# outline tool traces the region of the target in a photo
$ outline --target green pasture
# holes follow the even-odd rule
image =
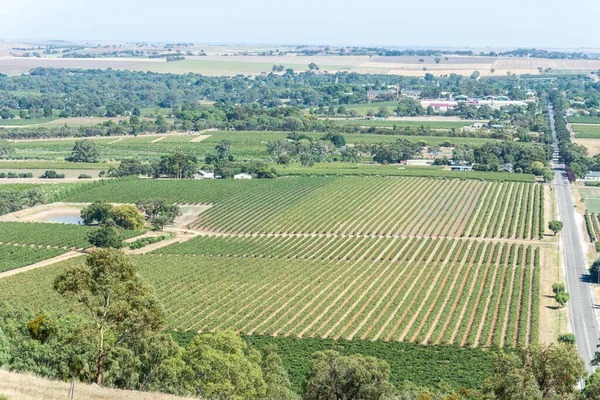
[[[600,124],[593,124],[589,123],[587,124],[573,124],[573,129],[577,138],[592,138],[590,139],[600,138]]]
[[[590,213],[600,213],[600,187],[579,187],[579,192],[586,209]]]

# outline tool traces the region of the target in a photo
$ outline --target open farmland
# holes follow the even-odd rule
[[[215,146],[222,140],[227,140],[231,142],[232,150],[238,158],[272,158],[267,152],[267,142],[277,140],[284,140],[289,132],[267,131],[219,131],[210,133],[208,137],[201,141],[197,141],[199,135],[191,135],[173,134],[160,136],[152,135],[146,135],[112,138],[113,137],[91,138],[99,147],[103,159],[110,160],[116,160],[134,157],[141,160],[154,160],[176,151],[192,154],[201,158],[214,151]],[[41,140],[22,140],[14,141],[15,154],[19,157],[57,159],[69,157],[77,139]],[[347,143],[353,143],[362,142],[367,143],[392,142],[401,138],[416,141],[423,140],[432,145],[438,145],[446,141],[456,144],[481,144],[497,140],[493,139],[448,137],[440,136],[412,136],[390,135],[360,134],[344,134]],[[321,133],[304,133],[308,136],[317,139],[324,135]]]
[[[230,233],[275,233],[382,235],[413,236],[468,237],[535,239],[543,235],[544,220],[542,212],[543,194],[542,185],[519,183],[493,183],[476,181],[444,180],[413,178],[346,178],[331,179],[317,178],[282,179],[267,185],[262,185],[226,198],[201,215],[195,225],[199,230]]]
[[[67,250],[62,248],[50,248],[43,246],[19,245],[3,243],[0,243],[0,272],[3,272],[23,267],[48,259],[58,256],[67,252]]]
[[[86,248],[91,246],[86,238],[87,234],[97,229],[96,227],[57,223],[16,222],[0,222],[0,243],[7,243],[25,245],[38,245],[66,248]],[[132,238],[141,234],[139,231],[123,230],[122,233],[124,239]]]
[[[153,285],[167,310],[170,329],[207,331],[230,328],[249,334],[382,340],[488,346],[493,345],[511,347],[537,341],[539,302],[539,250],[530,246],[459,239],[420,239],[387,241],[382,239],[364,242],[365,255],[377,248],[381,255],[368,260],[361,256],[353,260],[332,258],[320,260],[262,258],[151,255],[134,257],[142,276]],[[66,302],[51,291],[51,280],[64,267],[58,266],[7,278],[0,298],[36,309],[64,307]],[[394,246],[400,246],[391,260],[384,257]],[[35,294],[26,298],[13,295],[30,291]]]
[[[577,138],[586,139],[600,139],[600,124],[572,124],[576,139]]]

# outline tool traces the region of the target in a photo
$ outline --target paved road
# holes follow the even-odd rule
[[[559,210],[559,218],[564,224],[561,234],[561,249],[566,275],[566,285],[570,298],[568,302],[573,332],[575,334],[578,351],[585,362],[589,372],[592,373],[594,369],[590,366],[590,362],[594,355],[597,344],[600,344],[600,338],[594,312],[595,302],[591,294],[591,284],[588,279],[588,273],[581,242],[580,234],[577,226],[574,205],[564,167],[555,156],[553,163],[553,168],[555,172],[555,186]],[[550,109],[551,122],[554,139],[554,151],[558,153],[558,143],[554,126],[554,115],[552,109]]]

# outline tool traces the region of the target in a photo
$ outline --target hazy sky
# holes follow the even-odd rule
[[[306,0],[300,1],[278,0],[169,0],[18,0],[4,2],[0,8],[0,39],[43,39],[88,40],[184,41],[218,43],[331,44],[409,46],[498,47],[600,47],[597,28],[600,18],[600,0],[382,0],[378,1],[352,0]]]

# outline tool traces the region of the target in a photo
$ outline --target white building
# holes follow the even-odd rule
[[[600,181],[600,172],[594,171],[593,171],[586,174],[585,173],[583,180],[588,181]]]
[[[234,179],[252,179],[252,175],[250,174],[245,173],[242,173],[234,175]]]
[[[215,179],[215,175],[213,172],[209,172],[201,170],[199,170],[195,177],[197,178],[195,179]]]

